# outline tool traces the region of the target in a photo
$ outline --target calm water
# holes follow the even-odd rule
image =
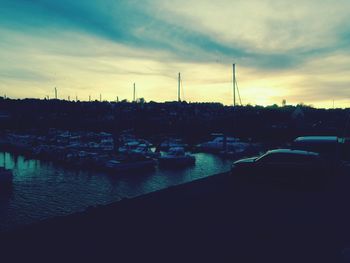
[[[114,202],[126,197],[130,198],[161,189],[229,170],[232,161],[223,160],[217,156],[201,153],[195,154],[196,158],[196,165],[188,168],[175,171],[159,168],[154,171],[145,174],[131,175],[111,175],[100,173],[68,170],[52,164],[35,160],[29,160],[21,156],[15,156],[8,153],[0,152],[0,166],[13,170],[14,174],[13,190],[11,194],[0,197],[0,230],[10,229],[19,225],[31,223],[40,220],[56,216],[69,214],[83,210],[90,206],[106,204]]]

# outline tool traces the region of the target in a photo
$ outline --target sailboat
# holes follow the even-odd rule
[[[215,133],[210,136],[212,136],[212,140],[196,145],[196,148],[198,151],[214,153],[220,154],[224,156],[234,157],[243,155],[256,146],[253,144],[241,141],[239,138],[233,137],[229,137],[222,133]],[[240,105],[242,105],[242,103],[237,83],[236,76],[236,64],[233,64],[232,72],[233,74],[232,78],[233,94],[233,108],[234,110],[237,104],[236,93],[239,99]],[[233,124],[236,125],[236,123]]]
[[[159,165],[165,167],[182,167],[191,165],[195,164],[196,159],[195,156],[185,151],[185,146],[188,146],[185,144],[181,142],[183,141],[172,139],[174,140],[169,139],[169,140],[162,143],[159,148],[167,149],[167,151],[163,153],[162,154],[158,159]],[[181,73],[178,73],[178,101],[180,104],[181,100]]]
[[[180,91],[181,83],[181,74],[179,71],[178,76],[178,102],[181,102],[181,95]]]

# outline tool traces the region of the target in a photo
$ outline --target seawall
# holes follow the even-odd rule
[[[321,189],[269,188],[264,185],[241,181],[227,173],[213,176],[159,191],[132,199],[128,199],[112,204],[88,209],[83,212],[64,217],[51,219],[0,235],[2,255],[15,260],[42,260],[51,263],[53,259],[63,262],[93,261],[100,262],[110,261],[117,262],[277,262],[344,262],[344,250],[348,249],[350,242],[350,215],[345,208],[350,196],[347,191],[341,192],[338,188]],[[340,183],[345,191],[350,185],[348,180]]]

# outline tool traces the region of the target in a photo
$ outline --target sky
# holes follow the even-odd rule
[[[243,104],[262,105],[281,104],[284,98],[288,104],[304,103],[318,107],[344,107],[350,106],[350,0],[331,0],[215,0],[73,0],[0,0],[0,96],[5,95],[14,98],[35,98],[54,97],[54,88],[57,87],[59,99],[76,98],[80,100],[98,99],[101,93],[103,100],[132,100],[134,83],[136,83],[137,97],[150,101],[177,101],[177,74],[181,71],[183,92],[181,98],[191,102],[218,102],[228,105],[232,104],[232,64],[236,63],[236,77]]]

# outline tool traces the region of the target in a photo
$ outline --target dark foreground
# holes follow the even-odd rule
[[[104,262],[108,259],[118,262],[236,262],[350,262],[350,180],[345,176],[336,176],[325,185],[317,184],[311,186],[275,185],[241,181],[227,174],[221,174],[184,185],[161,191],[131,200],[125,200],[109,206],[90,209],[86,212],[62,218],[58,218],[20,229],[16,232],[2,234],[0,247],[2,258],[9,257],[14,261],[40,259],[49,262],[56,260],[63,262],[89,260]]]

